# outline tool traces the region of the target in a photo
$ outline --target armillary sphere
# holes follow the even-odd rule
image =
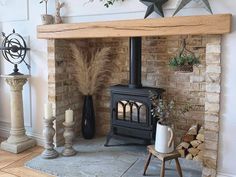
[[[26,63],[25,59],[27,51],[31,49],[27,48],[26,43],[22,36],[15,32],[15,30],[13,30],[13,32],[7,36],[2,31],[2,35],[4,39],[0,48],[1,51],[3,56],[6,60],[14,65],[14,69],[12,75],[22,74],[18,72],[18,68],[17,65],[23,62],[24,62],[29,70],[30,66],[30,65]]]

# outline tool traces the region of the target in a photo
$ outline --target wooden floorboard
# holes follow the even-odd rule
[[[48,175],[40,172],[36,170],[31,169],[24,167],[24,164],[28,161],[37,156],[43,151],[43,148],[38,146],[37,146],[19,154],[15,154],[8,152],[0,150],[0,177],[51,177],[51,175]],[[4,139],[0,138],[0,142],[3,141],[3,140]]]

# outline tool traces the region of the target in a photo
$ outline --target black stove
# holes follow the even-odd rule
[[[149,91],[155,91],[158,95],[159,98],[161,98],[164,91],[165,90],[160,88],[146,87],[142,87],[141,80],[141,71],[142,41],[142,37],[130,37],[130,76],[129,85],[115,85],[110,88],[111,92],[111,128],[110,132],[107,137],[107,140],[104,146],[108,146],[110,140],[114,135],[123,137],[122,136],[140,139],[144,140],[146,144],[150,144],[151,140],[153,140],[155,136],[155,122],[152,117],[150,112],[152,105],[149,96]]]

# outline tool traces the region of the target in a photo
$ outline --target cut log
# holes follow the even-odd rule
[[[183,136],[182,140],[185,142],[189,143],[197,138],[195,137],[197,136],[193,135],[187,134]]]
[[[182,149],[178,149],[179,154],[180,152],[181,157],[185,157],[186,153],[186,150]]]
[[[193,158],[192,154],[188,153],[190,154],[187,154],[186,159],[188,160],[192,160]]]
[[[198,125],[194,125],[191,127],[190,128],[187,133],[187,134],[192,135],[197,135],[198,133]]]
[[[195,148],[199,146],[201,143],[202,145],[202,141],[198,140],[194,140],[189,143]]]
[[[202,144],[201,144],[196,148],[202,151],[204,150],[204,146],[205,146],[203,142]]]
[[[188,149],[188,152],[194,156],[194,157],[198,154],[200,150],[196,148],[192,148]]]
[[[198,133],[199,134],[204,134],[204,129],[202,125]]]
[[[204,134],[198,134],[196,138],[196,139],[201,141],[204,142]]]
[[[183,142],[179,144],[176,149],[188,149],[190,145],[190,144],[186,142]]]

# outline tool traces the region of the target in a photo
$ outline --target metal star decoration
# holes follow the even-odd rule
[[[163,17],[164,17],[164,15],[162,7],[168,0],[140,0],[140,2],[141,2],[147,6],[148,6],[147,9],[146,13],[144,17],[145,18],[147,18],[151,13],[155,11],[158,14]]]
[[[179,5],[175,11],[173,15],[174,16],[175,15],[183,8],[189,3],[192,1],[195,1],[199,3],[200,2],[202,2],[202,5],[203,3],[207,11],[211,13],[212,14],[214,13],[212,11],[209,3],[208,0],[181,0],[180,4]]]

